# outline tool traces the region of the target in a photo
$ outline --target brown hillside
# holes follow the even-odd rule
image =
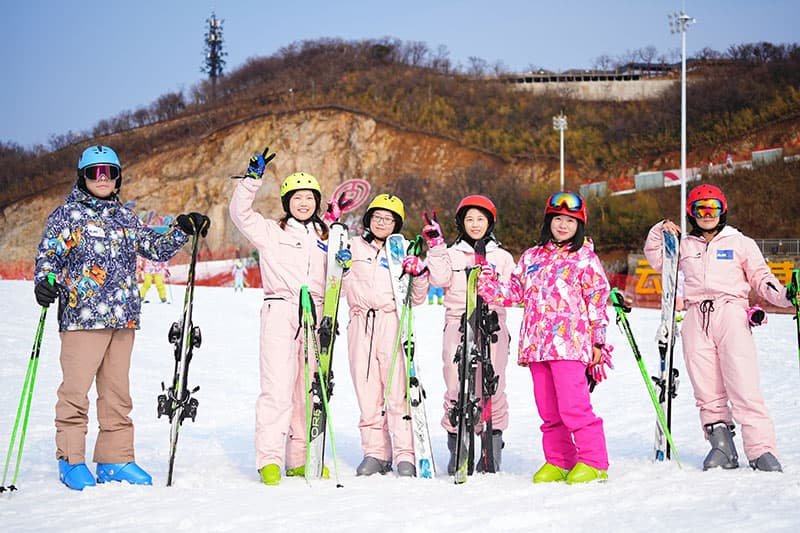
[[[411,175],[446,181],[465,168],[479,166],[491,173],[515,175],[521,182],[530,184],[545,179],[553,171],[552,164],[514,163],[480,150],[465,147],[450,139],[403,129],[362,114],[332,108],[267,115],[239,122],[202,137],[195,145],[173,147],[131,164],[125,164],[125,147],[108,142],[119,149],[123,164],[122,199],[137,201],[137,210],[153,210],[157,213],[172,214],[193,210],[208,212],[213,222],[207,241],[208,251],[216,256],[225,255],[234,248],[250,249],[231,223],[226,210],[234,183],[228,176],[240,175],[250,155],[268,145],[279,154],[268,170],[268,183],[259,195],[256,207],[265,216],[280,216],[278,183],[285,175],[300,170],[311,173],[319,179],[324,192],[333,190],[338,183],[350,178],[363,178],[371,183],[375,192],[383,190],[392,191],[392,183],[401,176]],[[27,260],[33,257],[47,215],[61,202],[71,187],[72,180],[65,177],[66,184],[54,187],[37,195],[6,206],[0,215],[0,247],[5,261]]]

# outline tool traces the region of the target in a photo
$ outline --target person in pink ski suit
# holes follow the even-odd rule
[[[261,314],[260,347],[260,393],[256,403],[256,432],[255,436],[256,466],[264,484],[279,485],[281,465],[286,465],[286,476],[303,476],[306,456],[306,419],[303,340],[299,334],[300,286],[307,285],[318,316],[322,316],[326,265],[328,226],[319,216],[321,195],[319,183],[311,174],[300,172],[289,175],[281,184],[281,199],[285,215],[278,221],[268,220],[253,210],[252,205],[258,191],[264,185],[261,177],[267,164],[274,154],[264,159],[265,154],[252,157],[246,174],[236,187],[230,203],[230,216],[237,228],[258,250],[264,298]],[[309,357],[310,373],[316,369],[315,357]]]
[[[456,429],[451,422],[450,413],[458,399],[459,387],[458,365],[453,358],[462,341],[461,324],[466,309],[467,273],[477,264],[474,247],[476,241],[483,238],[486,242],[486,262],[493,267],[502,281],[507,281],[515,266],[513,256],[501,247],[494,234],[494,229],[497,218],[496,207],[490,199],[481,195],[470,195],[461,200],[456,212],[455,221],[459,234],[453,245],[447,248],[439,225],[435,218],[428,220],[422,230],[428,246],[426,263],[430,271],[430,283],[444,288],[445,321],[442,354],[445,389],[441,425],[447,431],[450,456],[447,473],[454,474],[456,466],[457,438]],[[500,468],[503,432],[508,426],[508,404],[505,391],[510,336],[507,328],[505,308],[497,304],[489,305],[490,312],[496,312],[500,329],[497,333],[497,341],[491,344],[491,357],[493,369],[498,379],[497,390],[492,397],[491,412],[494,463],[496,471]],[[484,471],[483,461],[479,461],[476,466],[477,471]],[[476,383],[481,384],[481,370],[479,366]],[[476,431],[480,433],[482,428],[481,424],[476,424]],[[482,398],[482,390],[478,385],[477,395]]]
[[[590,240],[584,238],[586,207],[579,195],[567,191],[553,194],[547,202],[540,244],[523,252],[508,281],[500,281],[492,266],[484,266],[479,278],[478,293],[487,301],[507,306],[523,302],[524,308],[519,345],[518,364],[529,367],[532,377],[535,401],[542,421],[542,441],[546,462],[534,475],[533,483],[559,481],[574,483],[607,479],[608,459],[602,420],[592,410],[586,377],[591,376],[598,382],[604,377],[604,365],[610,363],[610,347],[605,346],[607,321],[606,303],[611,288]]]
[[[343,278],[342,294],[347,300],[349,308],[348,347],[350,370],[360,410],[359,427],[364,458],[356,470],[357,475],[364,476],[391,471],[393,459],[399,476],[416,476],[413,440],[410,421],[407,417],[405,355],[402,347],[396,355],[394,349],[399,323],[389,264],[385,255],[385,243],[390,234],[400,232],[404,219],[404,207],[402,201],[394,195],[380,194],[370,203],[363,217],[364,233],[350,242],[352,265]],[[427,272],[416,262],[407,271],[412,277],[412,305],[424,303],[428,291]],[[395,355],[394,371],[389,382],[390,369]],[[385,398],[387,387],[390,394]]]
[[[684,277],[684,304],[687,310],[681,330],[685,364],[693,389],[703,431],[712,448],[704,462],[704,470],[717,467],[728,469],[738,468],[738,457],[733,440],[734,420],[741,425],[745,452],[751,468],[764,471],[781,471],[781,466],[777,458],[775,431],[760,390],[757,354],[748,318],[749,296],[751,289],[771,304],[781,307],[791,306],[789,293],[772,274],[755,242],[736,229],[726,224],[728,205],[723,192],[716,186],[704,184],[694,188],[688,196],[686,210],[693,230],[680,241],[679,268]],[[679,234],[681,229],[669,219],[655,224],[649,232],[643,252],[654,269],[660,271],[662,266],[663,230]]]

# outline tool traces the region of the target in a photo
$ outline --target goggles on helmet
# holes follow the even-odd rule
[[[548,206],[555,209],[566,209],[567,211],[577,213],[583,208],[583,202],[580,196],[571,192],[560,192],[552,195],[550,198]]]
[[[85,167],[81,172],[84,178],[93,181],[99,179],[100,175],[105,175],[110,181],[114,181],[120,177],[120,169],[114,165],[104,164],[98,164]]]
[[[721,216],[723,209],[723,205],[721,200],[713,198],[709,199],[704,199],[695,201],[691,205],[691,213],[694,218],[715,218]]]

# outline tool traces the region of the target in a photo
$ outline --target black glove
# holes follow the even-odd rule
[[[37,303],[43,307],[47,307],[54,302],[55,302],[59,295],[59,288],[58,284],[52,284],[46,279],[42,279],[35,287],[34,291]]]
[[[175,220],[182,231],[189,235],[194,235],[197,230],[202,237],[206,237],[210,224],[210,220],[206,215],[196,212],[192,212],[188,214],[180,214]]]

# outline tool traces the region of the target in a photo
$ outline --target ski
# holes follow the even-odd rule
[[[450,413],[450,423],[457,428],[456,436],[456,461],[454,479],[456,484],[465,483],[474,470],[474,440],[475,426],[482,418],[483,403],[477,396],[476,376],[478,365],[482,359],[480,336],[481,316],[484,304],[477,294],[477,282],[480,271],[480,266],[466,270],[467,281],[466,308],[462,323],[462,342],[455,353],[455,362],[458,366],[459,384],[458,401]],[[476,264],[479,257],[485,256],[484,240],[476,241]],[[491,442],[491,430],[487,439]]]
[[[323,475],[327,420],[327,411],[322,401],[324,387],[329,401],[333,393],[333,375],[331,367],[334,344],[338,331],[338,323],[337,319],[343,271],[342,267],[338,265],[335,258],[338,251],[349,247],[348,228],[345,224],[337,222],[331,224],[328,242],[326,285],[323,306],[323,316],[318,328],[320,350],[319,355],[318,368],[313,377],[310,389],[310,396],[312,401],[309,431],[307,437],[307,459],[305,469],[306,480],[320,479]]]
[[[169,329],[168,336],[169,342],[174,345],[174,367],[172,383],[168,389],[162,381],[162,394],[158,396],[157,417],[167,416],[171,424],[170,435],[169,465],[167,479],[167,487],[172,485],[175,457],[180,428],[184,420],[189,418],[194,422],[197,414],[198,400],[191,395],[199,391],[199,386],[190,390],[188,384],[188,372],[194,349],[200,347],[202,340],[200,329],[193,324],[192,317],[195,280],[195,272],[200,234],[199,227],[192,238],[190,261],[181,322],[174,322]]]
[[[491,359],[491,345],[497,341],[497,333],[500,329],[498,316],[496,311],[489,311],[488,304],[476,295],[477,306],[479,310],[479,349],[481,368],[481,426],[481,455],[477,466],[480,471],[486,473],[496,473],[498,468],[494,460],[494,447],[492,418],[493,414],[492,403],[492,398],[497,391],[499,378],[495,373]],[[486,264],[485,251],[485,241],[480,240],[475,243],[475,250],[476,268]]]
[[[657,416],[657,422],[661,429],[671,449],[677,464],[680,465],[677,450],[675,447],[667,420],[655,390],[652,379],[650,378],[646,367],[629,324],[626,313],[630,313],[631,308],[625,305],[623,295],[617,288],[613,288],[610,294],[610,298],[616,314],[616,322],[623,332],[632,350],[655,411]]]
[[[676,294],[679,263],[679,237],[671,232],[663,231],[663,257],[661,286],[662,293],[661,304],[661,320],[656,337],[660,359],[660,376],[652,378],[659,390],[659,400],[666,419],[666,430],[671,429],[672,401],[677,395],[678,379],[678,371],[674,366],[673,356],[676,336],[675,317]],[[656,424],[654,447],[655,459],[660,461],[670,459],[671,454],[670,445],[665,436],[665,431],[660,424]]]
[[[318,404],[321,409],[322,424],[317,425],[330,431],[331,443],[337,487],[341,487],[338,478],[338,469],[336,465],[336,453],[332,419],[328,404],[329,395],[326,380],[318,379],[320,375],[318,371],[314,373],[314,380],[316,387],[312,386],[312,380],[310,376],[309,351],[313,353],[318,369],[320,368],[320,348],[315,331],[317,325],[316,316],[310,294],[307,285],[302,285],[300,293],[300,302],[299,313],[303,337],[304,367],[304,374],[306,394],[305,404],[306,408],[307,440],[311,436],[313,421],[313,409]],[[311,446],[307,444],[305,476],[307,483],[322,476],[322,456],[319,457],[319,474],[315,477],[308,475],[308,467],[311,462]],[[324,434],[321,440],[324,444]]]
[[[393,283],[393,289],[399,321],[398,333],[395,341],[394,354],[390,370],[389,383],[391,383],[397,356],[401,348],[405,356],[407,417],[411,421],[417,477],[432,479],[435,475],[435,470],[430,435],[424,401],[426,394],[420,379],[418,364],[415,358],[415,348],[412,303],[412,282],[409,275],[403,275],[402,263],[406,254],[419,255],[423,241],[419,235],[410,243],[400,234],[392,234],[386,240],[385,253]],[[387,386],[386,401],[388,401],[389,386]]]

